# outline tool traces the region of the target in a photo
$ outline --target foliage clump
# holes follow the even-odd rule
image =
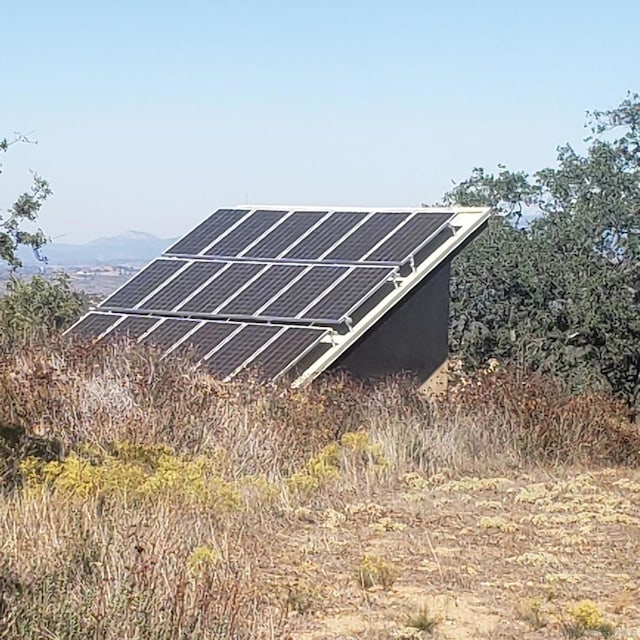
[[[615,630],[613,624],[605,620],[604,615],[598,606],[591,601],[584,601],[575,605],[568,607],[567,613],[569,618],[563,625],[563,629],[566,636],[572,638],[579,638],[583,636],[588,632],[596,632],[600,633],[602,637],[607,638],[612,636]]]
[[[367,590],[379,586],[386,590],[390,589],[399,577],[400,573],[397,567],[382,557],[371,555],[365,555],[356,568],[356,576],[359,586],[363,589]]]
[[[407,622],[407,627],[423,632],[431,634],[434,632],[441,620],[439,616],[432,614],[428,607],[425,605],[418,610],[417,612],[410,616]]]
[[[69,276],[60,271],[51,280],[37,274],[27,281],[12,275],[7,284],[5,293],[0,299],[0,331],[2,338],[2,343],[5,347],[15,344],[21,344],[31,340],[58,334],[75,322],[89,307],[89,297],[83,292],[74,290],[71,286]]]
[[[141,501],[173,498],[204,507],[215,509],[221,514],[241,508],[241,493],[236,483],[227,481],[220,476],[218,465],[215,458],[200,456],[191,459],[175,455],[165,446],[132,446],[127,443],[118,443],[110,453],[104,453],[93,446],[82,452],[72,452],[62,461],[42,462],[35,458],[27,458],[21,465],[22,479],[28,488],[53,490],[81,500],[91,497],[116,498],[129,504]]]
[[[189,569],[193,574],[198,575],[206,571],[213,569],[221,560],[220,555],[215,549],[208,545],[199,545],[192,551],[187,560],[187,564]]]
[[[287,481],[288,486],[291,491],[299,495],[308,495],[314,490],[340,477],[340,472],[346,468],[355,466],[380,471],[384,470],[388,465],[379,444],[373,443],[366,432],[347,432],[342,435],[339,442],[335,442],[328,445],[306,463],[302,469],[291,474]]]
[[[0,347],[7,348],[35,338],[47,337],[59,333],[79,318],[88,307],[88,296],[71,288],[69,277],[61,271],[51,279],[36,275],[28,282],[15,275],[15,271],[23,265],[18,254],[21,247],[31,248],[38,259],[44,261],[41,250],[48,240],[42,230],[28,230],[36,221],[44,203],[53,194],[48,182],[33,172],[33,181],[29,190],[19,195],[13,204],[5,211],[0,210],[0,262],[6,263],[12,273],[6,285],[6,290],[0,299]],[[25,136],[18,135],[13,139],[0,138],[0,154],[6,153],[13,144],[33,142]],[[0,162],[0,175],[3,166]]]
[[[627,408],[623,402],[604,392],[587,391],[577,394],[560,381],[538,374],[523,374],[513,366],[473,374],[452,390],[449,398],[459,415],[465,415],[474,420],[476,426],[486,428],[486,435],[497,444],[501,442],[510,447],[514,447],[524,459],[550,462],[580,460],[598,464],[609,463],[635,465],[640,464],[640,434],[635,426],[630,423]]]
[[[23,246],[32,248],[37,256],[39,251],[46,242],[46,237],[41,230],[29,231],[24,228],[24,223],[28,224],[36,221],[40,210],[45,201],[51,196],[52,192],[48,182],[37,174],[33,172],[33,181],[29,190],[19,195],[15,201],[6,212],[0,212],[0,260],[7,263],[10,267],[15,269],[21,266],[21,262],[18,256],[18,247]],[[4,138],[0,139],[0,154],[7,152],[11,146],[17,143],[28,143],[32,142],[25,136],[19,135],[11,140]],[[0,175],[2,172],[2,166],[0,162]]]

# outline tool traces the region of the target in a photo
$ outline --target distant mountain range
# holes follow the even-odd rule
[[[147,262],[160,254],[173,243],[176,239],[163,239],[149,233],[138,231],[128,231],[116,236],[96,239],[84,244],[75,244],[52,242],[43,247],[42,253],[47,259],[48,267],[62,267],[108,265],[135,265]],[[19,254],[24,266],[31,266],[42,265],[36,258],[31,250],[27,248],[21,248]]]

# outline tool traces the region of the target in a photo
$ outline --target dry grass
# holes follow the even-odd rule
[[[328,379],[302,391],[247,381],[226,385],[123,343],[119,345],[33,347],[6,355],[0,367],[4,494],[0,499],[0,638],[284,638],[294,639],[435,637],[560,638],[572,632],[599,633],[585,622],[586,610],[604,631],[640,629],[640,572],[635,558],[640,557],[640,435],[621,407],[606,397],[566,398],[560,387],[536,378],[521,380],[506,371],[479,375],[442,403],[432,404],[414,394],[409,381],[397,378],[366,389],[345,379]],[[437,625],[406,625],[426,610]],[[597,614],[580,602],[593,599]]]

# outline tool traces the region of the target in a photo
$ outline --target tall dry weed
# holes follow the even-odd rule
[[[479,372],[454,389],[447,400],[447,414],[467,423],[470,430],[484,429],[495,446],[513,450],[523,460],[570,464],[613,464],[636,465],[640,463],[640,427],[629,421],[628,409],[624,403],[605,393],[594,391],[571,395],[561,381],[535,374],[523,374],[513,368]]]
[[[387,457],[398,467],[416,465],[427,473],[444,466],[460,470],[498,464],[516,465],[525,460],[557,461],[566,463],[637,464],[640,439],[638,428],[628,422],[624,406],[605,394],[588,393],[572,397],[558,382],[533,375],[523,376],[513,371],[482,372],[455,387],[445,399],[433,403],[419,396],[410,377],[398,377],[367,384],[339,376],[326,376],[305,389],[293,389],[284,384],[262,383],[249,378],[224,384],[178,360],[160,360],[155,352],[124,342],[97,344],[36,344],[4,354],[0,363],[0,425],[28,435],[31,445],[36,442],[63,455],[82,443],[107,448],[113,443],[166,444],[179,453],[204,456],[223,448],[231,475],[262,473],[274,478],[291,472],[345,432],[365,430],[383,443]],[[30,449],[24,442],[15,448]]]
[[[156,353],[123,342],[97,345],[61,344],[35,345],[5,353],[0,361],[0,417],[5,491],[0,497],[0,638],[217,638],[235,640],[285,637],[288,595],[274,586],[277,576],[288,568],[276,565],[274,547],[286,545],[300,515],[310,511],[337,514],[336,505],[367,501],[383,488],[391,489],[408,474],[489,473],[534,463],[639,464],[640,435],[614,400],[593,394],[571,397],[555,382],[505,371],[477,374],[437,403],[419,396],[410,377],[398,377],[369,384],[329,375],[303,390],[246,379],[225,385],[177,360],[159,360]]]

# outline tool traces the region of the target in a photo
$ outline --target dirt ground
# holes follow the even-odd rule
[[[444,475],[428,481],[415,474],[404,475],[400,487],[331,509],[306,507],[289,514],[296,526],[283,526],[281,534],[275,534],[270,562],[275,585],[289,585],[291,640],[407,639],[432,637],[453,640],[472,638],[525,638],[608,637],[640,639],[640,471],[613,469],[589,472],[582,470],[549,472],[542,470],[506,477],[449,479]]]

